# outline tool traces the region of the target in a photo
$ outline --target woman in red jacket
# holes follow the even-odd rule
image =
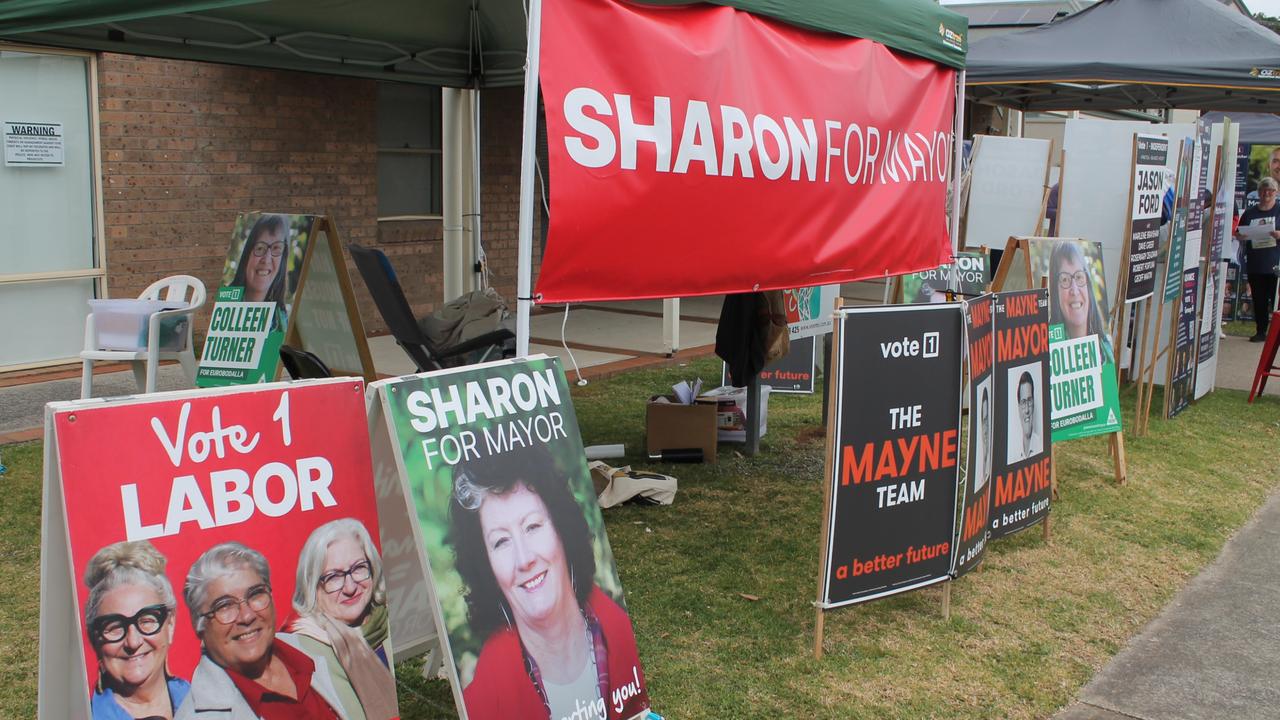
[[[486,638],[472,678],[463,691],[467,714],[472,720],[627,720],[649,708],[630,620],[624,608],[595,585],[595,553],[584,513],[550,455],[537,446],[513,450],[468,463],[456,472],[450,507],[450,534],[459,572],[467,586],[469,623],[474,636]]]

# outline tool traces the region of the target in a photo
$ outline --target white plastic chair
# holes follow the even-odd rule
[[[190,382],[194,383],[197,365],[194,353],[193,334],[194,314],[206,301],[206,288],[199,279],[188,275],[175,275],[157,281],[144,290],[139,299],[184,303],[186,307],[156,312],[150,315],[147,346],[145,350],[131,351],[98,349],[93,313],[86,317],[84,350],[80,354],[83,363],[82,378],[82,399],[92,397],[93,367],[95,361],[130,361],[140,392],[151,393],[155,391],[158,366],[161,360],[178,359]],[[159,334],[162,320],[178,315],[188,315],[184,348],[175,352],[160,350]]]

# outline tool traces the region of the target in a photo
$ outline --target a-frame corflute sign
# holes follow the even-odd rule
[[[337,228],[329,216],[252,212],[241,214],[237,219],[200,360],[196,381],[200,388],[268,382],[277,379],[280,369],[279,351],[284,344],[314,353],[336,375],[359,375],[371,382],[376,377],[343,255]]]

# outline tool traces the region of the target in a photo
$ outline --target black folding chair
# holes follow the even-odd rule
[[[290,377],[295,380],[332,377],[332,372],[320,358],[313,353],[287,345],[282,345],[279,351],[282,362]]]
[[[358,270],[370,292],[379,311],[396,341],[414,362],[419,372],[438,370],[453,364],[448,361],[475,351],[488,348],[479,360],[485,360],[494,349],[500,351],[503,343],[515,335],[509,330],[504,328],[492,331],[447,348],[436,347],[421,329],[405,297],[394,270],[385,254],[378,249],[366,248],[353,243],[348,246]]]

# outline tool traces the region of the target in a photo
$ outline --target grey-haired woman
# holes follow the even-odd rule
[[[88,563],[84,575],[88,593],[84,616],[90,643],[97,657],[99,677],[91,698],[92,715],[95,720],[130,720],[134,718],[171,718],[190,690],[188,681],[168,675],[167,667],[168,652],[174,636],[173,617],[177,602],[171,584],[165,575],[166,558],[147,541],[118,542],[101,548]]]
[[[321,525],[308,537],[299,556],[293,602],[293,613],[282,628],[294,633],[303,649],[313,656],[325,658],[335,688],[348,716],[354,720],[382,720],[396,716],[395,683],[387,654],[388,618],[380,557],[366,527],[355,518],[343,518]]]

